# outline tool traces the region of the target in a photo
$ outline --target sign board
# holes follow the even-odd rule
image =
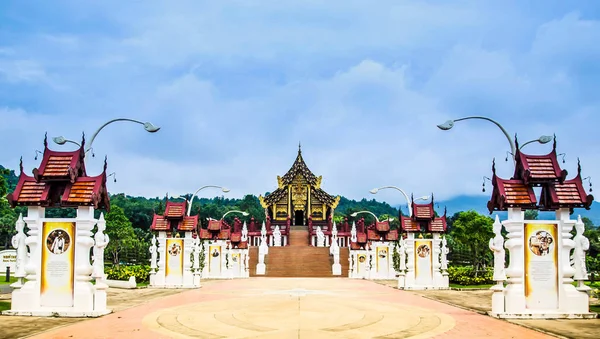
[[[0,251],[0,274],[4,275],[7,267],[10,267],[10,271],[11,275],[14,275],[16,271],[16,250],[2,250],[4,251]]]
[[[558,252],[559,246],[558,227],[558,223],[525,223],[524,247],[525,255],[525,289],[526,305],[527,309],[540,309],[549,310],[558,308],[559,275],[558,264]]]
[[[418,285],[431,285],[433,281],[433,265],[432,240],[416,240],[415,243],[414,263],[415,269],[415,279]]]
[[[42,227],[41,262],[41,279],[40,288],[41,306],[57,307],[72,307],[74,300],[74,274],[75,242],[75,222],[44,222]]]
[[[166,241],[166,257],[165,280],[167,284],[183,284],[183,266],[184,260],[183,252],[184,248],[183,239],[179,238],[168,238]]]

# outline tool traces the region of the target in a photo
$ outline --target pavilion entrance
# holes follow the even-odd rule
[[[295,215],[294,221],[294,225],[298,226],[303,225],[304,225],[304,211],[302,210],[296,210],[294,215]]]

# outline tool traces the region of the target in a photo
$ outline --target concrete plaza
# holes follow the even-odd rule
[[[398,290],[370,281],[339,278],[253,278],[241,280],[206,281],[200,289],[179,292],[166,290],[159,297],[130,300],[116,309],[116,312],[101,318],[61,323],[65,325],[34,336],[33,338],[270,338],[489,338],[548,338],[549,336],[517,325],[429,299],[412,292]],[[1,317],[7,321],[11,317]]]

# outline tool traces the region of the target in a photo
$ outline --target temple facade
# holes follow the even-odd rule
[[[340,200],[339,196],[335,197],[327,193],[321,188],[322,176],[317,177],[309,169],[303,159],[300,146],[295,161],[290,169],[283,177],[277,176],[278,189],[264,197],[259,196],[260,203],[265,210],[266,216],[271,225],[278,225],[282,228],[286,228],[292,225],[303,225],[328,226],[331,222],[334,211]]]

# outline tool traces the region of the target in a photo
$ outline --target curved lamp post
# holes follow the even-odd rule
[[[384,186],[386,187],[375,188],[369,191],[372,194],[377,194],[379,190],[386,189],[394,189],[402,193],[406,200],[407,200],[407,204],[409,215],[409,217],[412,217],[412,213],[411,200],[404,190],[398,187],[394,186]],[[430,196],[423,196],[415,199],[413,200],[426,200],[430,199]]]
[[[468,116],[470,117],[458,118],[460,119],[449,120],[444,123],[436,126],[442,130],[448,130],[454,127],[455,122],[472,119],[486,120],[494,124],[502,131],[506,138],[509,143],[513,160],[515,160],[516,148],[514,142],[511,138],[509,134],[506,130],[501,124],[494,120],[490,118],[481,116]],[[530,143],[537,142],[544,144],[552,140],[552,137],[543,135],[537,139],[529,141],[523,144],[520,148],[521,149],[526,145]]]
[[[223,220],[225,217],[226,216],[231,213],[240,213],[244,216],[248,216],[249,214],[248,212],[237,210],[232,210],[227,212],[222,216],[221,220]]]
[[[90,141],[85,150],[86,154],[92,147],[92,145],[99,132],[108,125],[115,122],[124,121],[136,123],[142,125],[146,131],[150,133],[154,133],[160,130],[160,127],[155,126],[150,122],[142,122],[137,120],[125,118],[116,118],[118,119],[113,119],[105,123],[95,131],[90,140]],[[56,144],[63,145],[68,142],[76,145],[81,146],[80,144],[74,141],[67,139],[61,136],[51,138]]]
[[[377,222],[380,222],[377,216],[373,213],[369,211],[359,211],[354,213],[353,214],[352,212],[351,217],[355,217],[359,214],[362,213],[366,213],[371,215],[375,218]]]
[[[220,188],[222,192],[227,193],[231,190],[221,186],[210,185],[206,185],[201,187],[196,190],[188,202],[189,206],[188,207],[187,216],[190,216],[193,201],[197,193],[202,190],[206,188]]]

